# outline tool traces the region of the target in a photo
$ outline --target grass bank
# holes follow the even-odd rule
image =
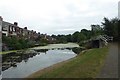
[[[7,54],[13,52],[17,52],[19,50],[9,50],[11,51],[6,51],[0,52],[0,54]]]
[[[21,49],[19,50],[14,50],[4,51],[0,52],[0,54],[8,54],[14,52],[25,50],[27,49]],[[29,48],[28,47],[28,49],[29,49]]]
[[[105,48],[94,49],[88,50],[84,52],[79,54],[78,56],[66,61],[59,63],[44,69],[37,72],[27,77],[30,78],[37,78],[39,80],[39,78],[95,78],[99,72],[104,62],[106,56],[108,52],[108,47],[103,47]]]

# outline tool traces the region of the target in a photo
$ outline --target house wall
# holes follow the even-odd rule
[[[2,22],[2,34],[8,36],[9,32],[9,27],[10,23],[3,21]]]
[[[0,29],[1,31],[0,34],[2,33],[3,35],[6,35],[6,36],[17,36],[18,38],[22,38],[22,37],[26,39],[31,39],[31,40],[34,40],[39,37],[38,37],[40,34],[36,33],[36,31],[30,30],[27,29],[27,27],[24,28],[21,28],[19,27],[17,22],[14,22],[14,24],[8,22],[3,21],[1,17],[1,21],[0,24],[2,23],[2,25],[0,25]],[[46,35],[45,35],[45,38],[46,38]],[[1,30],[2,29],[2,30]]]
[[[6,31],[2,31],[2,35],[8,36],[8,32]]]
[[[2,50],[2,20],[3,20],[1,16],[0,17],[0,53]],[[0,56],[0,61],[1,61],[1,54]],[[0,62],[0,63],[1,63],[1,62]]]
[[[1,16],[0,17],[0,40],[2,36],[2,20],[3,20]]]
[[[15,30],[15,26],[12,24],[13,25],[9,25],[9,36],[16,36],[17,34]]]

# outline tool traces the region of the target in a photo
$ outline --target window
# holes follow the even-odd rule
[[[10,31],[12,31],[12,27],[10,27]]]
[[[7,25],[6,25],[2,27],[3,32],[4,31],[7,31]]]
[[[6,34],[4,33],[2,33],[2,36],[6,36]]]
[[[13,27],[13,31],[15,31],[15,27]]]

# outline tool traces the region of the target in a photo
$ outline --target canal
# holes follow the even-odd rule
[[[19,51],[15,53],[11,53],[9,54],[3,55],[2,66],[2,77],[5,78],[22,78],[26,77],[35,72],[42,69],[50,66],[57,63],[67,60],[76,56],[77,55],[74,51],[73,48],[79,47],[79,45],[73,43],[69,43],[67,44],[51,44],[47,46],[37,47],[22,51]]]

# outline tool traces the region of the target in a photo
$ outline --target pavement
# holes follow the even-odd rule
[[[100,74],[96,77],[99,78],[118,78],[119,77],[118,74],[118,54],[119,52],[118,51],[120,48],[118,45],[118,43],[110,43],[109,50],[107,57],[105,61],[104,67],[103,65],[101,72],[100,70]]]

